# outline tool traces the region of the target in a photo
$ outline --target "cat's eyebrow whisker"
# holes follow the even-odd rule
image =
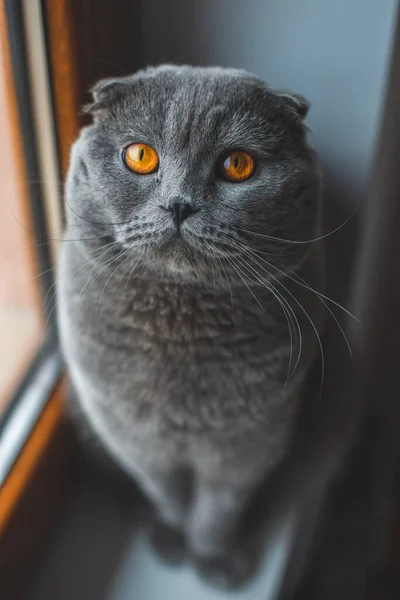
[[[286,239],[250,231],[242,228],[234,228],[238,231],[257,237],[274,241],[291,244],[307,244],[316,242],[324,239],[336,233],[350,221],[354,215],[358,210],[357,206],[352,212],[339,226],[327,233],[318,237],[307,240],[290,240]]]

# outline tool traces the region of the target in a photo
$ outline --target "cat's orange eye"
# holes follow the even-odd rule
[[[224,178],[232,182],[241,182],[247,180],[253,173],[255,169],[255,162],[252,156],[246,152],[242,151],[233,151],[224,158],[221,164],[221,172]]]
[[[125,148],[123,155],[123,159],[126,166],[132,171],[138,174],[151,174],[158,170],[159,162],[159,157],[155,150],[146,144],[138,143],[134,143]]]

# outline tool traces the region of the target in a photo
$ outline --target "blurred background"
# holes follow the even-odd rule
[[[140,513],[132,510],[130,491],[102,475],[82,454],[63,418],[64,402],[63,373],[55,326],[54,268],[62,229],[62,193],[71,144],[86,121],[79,108],[89,100],[88,90],[99,78],[122,75],[163,62],[244,68],[257,74],[273,87],[301,93],[312,103],[307,122],[324,174],[325,231],[331,231],[345,223],[328,241],[328,296],[368,316],[363,336],[355,341],[360,344],[360,391],[388,413],[398,436],[399,387],[396,376],[400,349],[400,277],[397,263],[400,189],[396,166],[400,155],[400,58],[393,60],[398,19],[398,1],[386,0],[142,0],[0,0],[0,587],[7,591],[4,598],[123,600],[130,598],[133,586],[137,600],[197,596],[199,600],[216,600],[226,597],[199,585],[188,572],[172,575],[157,564],[136,531]],[[272,567],[238,598],[274,599],[288,549],[282,541],[276,544]],[[328,377],[333,393],[340,395],[342,382],[336,366]],[[389,562],[399,568],[397,550],[391,550]]]

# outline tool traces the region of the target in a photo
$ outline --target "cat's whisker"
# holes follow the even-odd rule
[[[127,272],[129,271],[129,274],[124,286],[125,291],[129,283],[135,271],[141,260],[141,257],[139,257],[132,267],[128,268]],[[125,273],[124,278],[126,274],[126,273]]]
[[[86,283],[82,289],[80,295],[80,307],[82,307],[83,301],[93,283],[109,266],[115,262],[119,255],[114,256],[104,264],[103,263],[102,268],[97,269],[95,273]]]
[[[257,263],[260,268],[270,277],[276,281],[293,299],[305,315],[307,319],[312,327],[316,336],[321,356],[321,374],[320,393],[322,393],[323,384],[325,371],[325,360],[322,343],[318,330],[314,322],[306,310],[296,297],[288,290],[284,284],[273,275],[266,269],[254,258],[248,257],[252,260]]]
[[[323,299],[331,300],[315,290],[310,286],[297,274],[288,269],[291,273],[300,279],[302,281],[298,281],[292,277],[286,274],[287,278],[304,287],[315,294],[334,320],[346,344],[349,351],[350,356],[353,357],[352,349],[349,341],[346,335],[344,330],[336,316],[328,305]],[[354,316],[350,314],[347,310],[342,307],[341,308],[352,317],[359,323],[361,322]],[[276,266],[271,264],[270,266],[275,269],[279,270]],[[333,300],[331,301],[336,304]]]
[[[230,280],[229,279],[227,272],[224,266],[223,261],[213,249],[208,245],[210,249],[210,251],[213,251],[216,259],[219,263],[224,274],[226,281],[227,282],[230,295],[232,311],[234,310],[234,305],[233,292]],[[221,278],[222,280],[222,275]]]
[[[229,259],[227,256],[227,260],[232,267],[236,272],[255,300],[263,312],[265,312],[265,309],[256,296],[247,283],[245,279],[245,277],[243,277],[243,273],[240,268],[241,267],[238,267],[235,259],[233,258]]]
[[[99,222],[88,219],[88,218],[81,215],[74,210],[68,201],[66,197],[65,201],[67,208],[76,216],[86,222],[91,224],[92,225],[110,225],[108,226],[122,225],[127,224],[131,222],[131,219],[126,220],[118,222]]]
[[[270,267],[277,270],[281,274],[315,294],[334,320],[346,344],[350,354],[351,358],[353,355],[352,349],[349,341],[339,321],[331,309],[324,300],[325,296],[321,294],[315,290],[310,286],[296,274],[296,276],[302,281],[298,281],[293,277],[285,273],[278,268],[261,257],[256,257],[260,260],[265,263]],[[249,248],[247,252],[254,254]],[[348,311],[342,307],[346,314]],[[332,302],[336,304],[333,300]]]
[[[212,263],[212,274],[213,282],[214,300],[216,297],[216,290],[215,273],[215,265],[216,265],[215,261],[213,257],[211,257]]]
[[[32,240],[30,245],[15,251],[9,254],[2,259],[0,263],[0,266],[4,264],[6,261],[11,259],[24,252],[48,246],[53,242],[78,242],[87,241],[100,240],[105,237],[109,237],[106,235],[97,236],[88,238],[67,239],[63,238],[46,238],[49,241],[39,242]],[[33,277],[33,279],[39,278],[44,272]]]
[[[302,340],[301,329],[297,318],[292,308],[286,299],[270,283],[265,281],[256,270],[243,259],[240,259],[243,261],[245,268],[255,276],[257,280],[262,286],[267,288],[276,299],[281,307],[287,322],[290,340],[290,354],[288,372],[287,378],[285,386],[293,375],[297,367],[300,360],[302,347]],[[292,320],[293,316],[297,326],[299,337],[299,349],[296,363],[292,372],[291,371],[293,356],[293,343]]]
[[[123,252],[121,256],[116,257],[116,259],[119,258],[123,259],[112,272],[108,278],[104,286],[99,298],[97,305],[97,312],[99,309],[99,307],[102,299],[106,290],[108,284],[113,276],[122,265],[129,259],[130,255],[130,248],[129,248]]]
[[[301,329],[297,317],[289,303],[274,287],[271,283],[262,278],[258,272],[243,258],[242,261],[248,270],[262,286],[269,290],[276,299],[280,305],[284,314],[288,327],[290,342],[290,352],[287,381],[286,379],[286,385],[295,372],[301,357],[302,347],[302,338]],[[293,357],[293,351],[294,341],[292,327],[293,322],[295,327],[297,326],[299,342],[299,348],[296,362],[292,371],[291,372]]]
[[[223,259],[222,259],[219,257],[217,257],[225,276],[228,286],[230,294],[232,313],[234,310],[234,299],[232,287],[228,274],[223,264]]]
[[[80,305],[82,305],[82,301],[86,290],[88,286],[90,286],[92,282],[96,278],[97,274],[102,270],[97,269],[99,270],[95,271],[94,275],[88,279],[82,288],[80,294]],[[104,257],[106,257],[109,252],[112,252],[113,248],[111,247],[106,249],[103,252],[96,256],[96,260],[101,261],[102,261]],[[92,265],[93,269],[97,266],[96,263],[92,263]],[[82,266],[82,268],[83,268],[89,264],[90,266],[90,260],[89,262]],[[108,261],[107,260],[106,267],[108,263]]]
[[[52,284],[47,292],[46,296],[44,300],[44,310],[45,314],[49,309],[58,291],[54,289],[57,284],[60,277],[58,277]],[[105,255],[110,249],[106,247],[103,247],[96,252],[97,256],[92,258],[98,259]],[[73,275],[75,275],[85,268],[91,262],[88,260],[82,265],[74,271]],[[51,297],[47,303],[48,295],[54,290],[52,297]],[[50,316],[54,310],[55,305],[50,312],[47,321],[48,323]],[[58,266],[53,268],[58,271]],[[64,271],[60,276],[65,274]]]
[[[297,281],[290,276],[286,273],[282,273],[288,278],[291,279],[303,287],[305,287],[314,293],[321,298],[331,303],[340,309],[350,317],[356,321],[357,323],[362,325],[361,321],[347,309],[333,299],[314,289],[305,282],[305,280],[285,266],[280,264],[281,267],[287,269],[289,271],[301,281]],[[279,271],[279,269],[274,265],[270,265],[274,268]]]
[[[59,268],[67,265],[71,263],[71,261],[69,261],[64,263],[60,263],[57,265],[43,271],[34,276],[32,279],[34,281],[41,278],[43,276],[53,271],[58,271]],[[96,250],[91,256],[92,259],[96,259],[95,253],[99,255],[100,254],[107,248],[111,249],[110,247],[117,245],[116,242],[110,242],[110,243]]]
[[[217,273],[219,273],[222,285],[224,285],[223,277],[222,273],[224,273],[225,278],[228,285],[228,288],[230,292],[232,310],[233,312],[233,294],[230,281],[227,274],[226,270],[220,257],[213,246],[209,243],[208,243],[203,240],[205,244],[209,251],[211,260],[212,260],[213,264],[216,268]],[[215,284],[216,284],[215,280],[214,269],[213,270],[214,294],[215,298]],[[217,260],[221,268],[219,270],[217,267]]]
[[[358,210],[357,206],[348,217],[338,226],[336,228],[325,234],[308,240],[290,240],[273,236],[268,235],[250,231],[242,228],[234,228],[238,231],[257,237],[274,241],[290,244],[297,244],[295,245],[308,244],[313,243],[327,238],[337,232],[347,224]]]
[[[276,270],[285,277],[293,281],[299,285],[307,289],[315,294],[334,320],[347,346],[351,357],[353,356],[351,345],[339,321],[331,309],[324,300],[330,301],[333,304],[342,310],[360,324],[361,323],[357,318],[344,307],[337,303],[337,302],[311,287],[308,283],[297,274],[280,264],[281,267],[287,269],[294,277],[291,276],[281,270],[273,264],[260,257],[256,251],[245,245],[241,244],[245,252],[248,252],[255,256],[270,267]]]
[[[138,286],[140,286],[142,282],[143,277],[146,267],[147,266],[143,265],[142,268],[139,278]]]
[[[281,267],[287,270],[301,281],[292,280],[294,281],[303,287],[305,287],[327,301],[331,303],[341,310],[358,323],[361,324],[363,323],[347,309],[339,303],[324,294],[313,288],[308,284],[296,273],[287,267],[279,263],[280,267]],[[257,250],[253,249],[246,245],[242,244],[244,248],[248,249],[254,253],[258,256],[261,253]],[[261,257],[258,257],[262,260],[274,268],[279,271],[277,267],[271,263],[269,263]],[[287,274],[280,271],[286,278],[292,279],[292,277]]]
[[[262,264],[249,253],[249,258],[259,266],[268,276],[276,281],[293,299],[303,312],[310,323],[315,333],[319,347],[321,355],[321,381],[320,390],[322,394],[323,379],[324,381],[325,363],[324,354],[321,340],[317,329],[314,323],[308,313],[301,304],[298,300],[286,287],[283,283],[272,274],[264,268]],[[296,365],[297,368],[297,362]]]
[[[216,298],[216,286],[215,275],[215,271],[214,266],[216,269],[216,265],[215,256],[216,254],[214,250],[210,244],[206,244],[206,247],[209,249],[211,261],[212,274],[213,282],[214,298]]]
[[[291,378],[296,370],[300,360],[302,349],[303,340],[300,325],[296,315],[288,300],[282,296],[278,290],[269,281],[268,284],[270,290],[275,296],[278,301],[280,300],[276,294],[278,294],[283,302],[282,309],[284,312],[288,311],[287,316],[292,323],[292,317],[294,321],[294,327],[297,327],[299,338],[299,349],[297,357],[296,363],[290,376],[289,379]],[[242,252],[246,251],[246,247],[241,243],[233,239],[228,236],[230,242],[234,244],[236,248],[240,248]],[[293,339],[291,327],[288,322],[289,333],[291,340],[291,347],[293,343]],[[291,367],[292,359],[291,355],[289,368]],[[258,277],[261,274],[257,273]],[[246,263],[249,267],[248,263]]]
[[[44,314],[46,314],[54,300],[57,296],[57,285],[59,281],[62,274],[56,279],[50,287],[48,291],[44,300]],[[43,329],[43,334],[42,338],[41,347],[43,344],[46,331],[51,318],[56,309],[58,304],[58,300],[56,300],[49,313],[46,319]],[[90,261],[87,261],[77,269],[72,273],[71,272],[71,277],[73,277],[88,265]],[[52,297],[47,301],[48,296],[53,289]]]

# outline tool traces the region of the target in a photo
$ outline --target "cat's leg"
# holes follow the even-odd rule
[[[235,587],[245,582],[253,572],[257,564],[256,556],[244,544],[240,544],[239,534],[245,509],[254,489],[254,484],[245,483],[234,485],[230,482],[199,480],[195,497],[187,527],[187,543],[193,560],[200,574],[209,581],[219,586],[228,588]]]
[[[188,474],[180,470],[162,471],[152,470],[140,470],[136,475],[136,479],[142,490],[154,506],[160,519],[167,525],[178,528],[182,527],[186,518],[187,511],[190,497],[190,485]]]
[[[191,473],[186,470],[178,469],[165,472],[151,469],[139,471],[136,475],[136,479],[142,490],[154,506],[157,514],[152,527],[152,539],[153,545],[160,556],[169,562],[177,563],[183,559],[186,553],[186,544],[183,530],[189,508],[191,492]]]

